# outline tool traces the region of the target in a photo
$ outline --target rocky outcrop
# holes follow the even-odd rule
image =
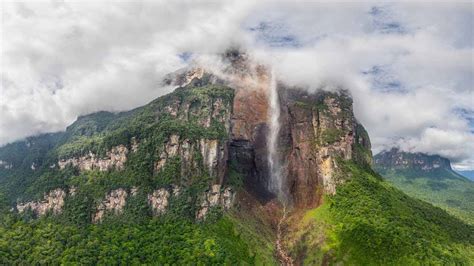
[[[218,166],[219,162],[223,162],[226,158],[226,154],[224,152],[226,149],[226,147],[219,147],[218,143],[219,144],[218,140],[201,139],[199,143],[201,155],[203,159],[203,164],[207,169],[210,176],[215,176],[218,171]]]
[[[168,141],[164,144],[158,160],[155,164],[155,172],[159,173],[170,159],[179,158],[181,163],[180,176],[185,179],[195,175],[201,174],[200,170],[204,168],[210,176],[219,180],[223,180],[227,167],[227,142],[223,142],[215,139],[201,139],[198,141],[192,141],[188,139],[181,139],[179,135],[174,134],[169,137]]]
[[[104,200],[97,206],[95,214],[93,216],[92,221],[95,223],[99,222],[103,219],[105,214],[108,212],[112,213],[116,215],[121,214],[126,204],[126,201],[128,194],[126,190],[122,188],[118,188],[120,189],[113,190],[107,194]]]
[[[230,52],[227,56],[231,63],[232,69],[228,71],[234,74],[233,85],[236,89],[233,105],[231,139],[229,153],[229,157],[233,170],[240,174],[244,179],[245,188],[254,196],[260,200],[265,201],[273,197],[267,188],[269,173],[267,159],[268,112],[269,112],[268,92],[271,81],[268,69],[261,65],[251,65],[246,58],[241,55]]]
[[[75,196],[77,193],[77,188],[76,186],[73,186],[69,187],[69,195],[71,196]]]
[[[43,201],[34,201],[23,203],[18,203],[16,207],[19,213],[23,213],[29,209],[39,216],[43,216],[50,212],[53,214],[60,214],[65,204],[65,200],[67,196],[74,197],[77,193],[77,189],[74,185],[68,189],[68,193],[64,190],[60,188],[55,189],[45,194]],[[138,195],[139,187],[132,187],[129,192],[124,188],[119,188],[111,191],[106,194],[104,199],[96,206],[95,211],[92,216],[92,223],[99,223],[104,219],[106,214],[119,215],[123,212],[129,197],[133,197]],[[235,196],[235,192],[229,187],[221,187],[221,185],[216,184],[202,194],[198,196],[198,211],[195,218],[201,220],[206,217],[210,208],[219,206],[224,210],[228,210],[233,204]],[[160,188],[155,190],[147,196],[147,202],[153,211],[153,215],[158,216],[165,214],[169,207],[170,197],[179,197],[183,188],[174,185],[168,188]]]
[[[41,201],[37,201],[27,202],[22,204],[18,203],[16,207],[19,213],[22,213],[29,209],[39,216],[43,216],[50,212],[54,214],[58,214],[62,212],[62,209],[64,205],[64,200],[66,196],[66,192],[62,189],[58,188],[58,189],[53,190],[48,193],[44,195],[44,199]]]
[[[137,196],[138,194],[138,189],[139,191],[138,187],[135,186],[131,188],[130,193],[132,196]]]
[[[449,160],[440,156],[436,155],[430,155],[422,153],[414,153],[406,152],[402,151],[397,148],[393,148],[388,151],[383,151],[374,157],[374,161],[376,168],[384,170],[405,170],[409,169],[413,170],[426,172],[430,172],[441,169],[452,171],[451,165]]]
[[[214,207],[220,207],[224,210],[230,209],[234,201],[235,195],[234,191],[230,187],[222,188],[222,185],[216,184],[211,186],[211,188],[202,195],[200,197],[200,207],[196,215],[196,220],[201,220],[205,219],[210,209]]]
[[[201,79],[204,75],[204,69],[200,67],[197,67],[193,68],[185,68],[169,74],[164,77],[163,83],[164,85],[168,85],[180,87],[183,87],[187,85],[192,82],[193,79]]]
[[[134,137],[132,137],[131,140],[131,151],[133,152],[137,152],[139,145],[139,144],[136,138]]]
[[[119,145],[106,152],[106,156],[102,158],[95,154],[91,152],[84,156],[58,160],[58,165],[60,169],[64,169],[67,165],[71,165],[78,168],[82,171],[92,170],[96,169],[100,171],[106,171],[113,168],[119,170],[123,170],[124,166],[127,159],[128,149],[125,145]]]
[[[165,213],[168,207],[169,201],[170,193],[167,189],[163,188],[156,190],[150,195],[148,195],[148,202],[149,204],[152,208],[154,215],[161,215]]]

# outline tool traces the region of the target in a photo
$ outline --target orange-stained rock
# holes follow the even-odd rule
[[[232,139],[242,139],[252,141],[256,140],[255,129],[258,125],[266,124],[268,115],[267,113],[268,109],[268,103],[266,91],[260,90],[252,90],[238,89],[236,93],[233,106],[234,110],[232,118]]]

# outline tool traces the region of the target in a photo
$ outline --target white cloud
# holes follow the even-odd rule
[[[356,116],[368,128],[375,152],[394,144],[406,149],[440,154],[453,160],[458,168],[473,168],[473,126],[467,118],[474,115],[473,88],[473,10],[470,3],[356,3],[264,2],[256,4],[247,1],[231,2],[199,2],[177,1],[172,4],[163,2],[120,2],[84,3],[67,1],[29,4],[19,3],[5,4],[3,9],[2,78],[0,109],[0,144],[38,133],[62,130],[79,115],[101,110],[119,111],[139,106],[171,90],[159,86],[161,76],[187,64],[178,55],[186,51],[196,56],[218,52],[233,44],[241,45],[258,58],[273,65],[280,77],[286,81],[316,88],[326,84],[336,84],[349,88],[353,94]]]
[[[451,158],[455,161],[462,160],[467,157],[469,157],[474,149],[474,136],[465,132],[456,130],[444,130],[437,128],[425,128],[419,138],[414,138],[399,142],[402,149],[418,152],[423,152],[439,154],[439,155]]]
[[[146,103],[170,90],[160,86],[162,76],[184,66],[178,54],[186,51],[213,53],[233,42],[241,30],[238,22],[240,11],[247,7],[243,4],[237,6],[229,4],[203,3],[195,6],[185,2],[169,5],[159,2],[41,2],[25,4],[25,3],[4,3],[2,31],[4,39],[2,50],[2,74],[0,126],[0,145],[30,135],[50,131],[62,130],[79,115],[102,110],[117,111],[130,109]]]

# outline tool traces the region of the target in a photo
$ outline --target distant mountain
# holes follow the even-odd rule
[[[456,172],[466,177],[472,181],[474,181],[474,170],[460,171],[456,170]]]
[[[470,223],[474,223],[474,182],[462,175],[452,169],[450,161],[446,158],[436,155],[429,155],[422,153],[412,153],[400,151],[399,149],[394,148],[388,151],[384,151],[374,156],[374,169],[401,190],[410,195],[429,202],[448,211],[449,212]]]

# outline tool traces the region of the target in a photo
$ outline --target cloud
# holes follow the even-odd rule
[[[0,145],[20,138],[39,133],[62,130],[80,115],[102,110],[116,111],[127,110],[146,103],[168,91],[172,88],[160,87],[162,76],[186,65],[180,56],[185,52],[214,53],[229,45],[241,30],[238,23],[239,15],[246,5],[235,6],[231,4],[207,3],[192,6],[185,2],[168,5],[163,2],[58,2],[16,3],[6,3],[2,13],[3,18],[2,31],[4,41],[2,45],[2,77],[0,109]]]
[[[300,28],[299,34],[293,35],[296,41],[311,40],[301,48],[285,47],[273,50],[270,56],[281,77],[291,83],[297,83],[314,89],[329,84],[335,84],[349,89],[353,95],[356,116],[367,128],[371,137],[375,152],[394,146],[398,146],[405,150],[418,151],[445,156],[451,159],[457,168],[473,168],[473,130],[472,115],[474,110],[473,91],[473,51],[471,26],[473,21],[472,9],[464,3],[449,5],[443,4],[437,5],[390,4],[383,7],[385,15],[377,17],[374,22],[373,8],[356,9],[347,19],[333,19],[344,17],[344,12],[331,11],[332,18],[317,17],[314,22],[326,26],[329,21],[320,21],[326,19],[335,23],[330,28],[307,26],[304,18],[297,19],[305,22],[287,28]],[[339,31],[333,32],[333,28],[342,29],[344,24],[350,28],[350,32]],[[435,18],[443,16],[455,18],[445,22]],[[313,12],[311,6],[307,6],[307,12]],[[321,37],[312,39],[306,35]],[[296,16],[303,16],[300,12]]]
[[[474,136],[465,132],[456,130],[445,130],[433,127],[431,127],[423,130],[419,138],[413,138],[405,140],[400,140],[399,143],[400,147],[406,150],[417,152],[424,152],[433,153],[433,149],[439,155],[451,158],[454,162],[458,162],[471,155],[470,153],[474,148]]]
[[[82,3],[65,1],[45,3],[9,3],[3,8],[2,77],[0,108],[0,145],[33,134],[62,130],[79,115],[101,110],[120,111],[142,105],[173,88],[160,86],[161,76],[185,66],[194,59],[204,61],[232,45],[242,46],[257,59],[272,65],[281,80],[314,89],[331,84],[349,88],[354,98],[354,108],[357,118],[368,128],[375,152],[394,145],[409,150],[440,154],[452,159],[457,168],[474,168],[473,141],[473,40],[472,35],[473,13],[470,3],[455,2],[451,3],[351,3],[271,2],[253,3],[249,1],[229,2],[200,2],[176,1],[171,4],[163,1]]]

